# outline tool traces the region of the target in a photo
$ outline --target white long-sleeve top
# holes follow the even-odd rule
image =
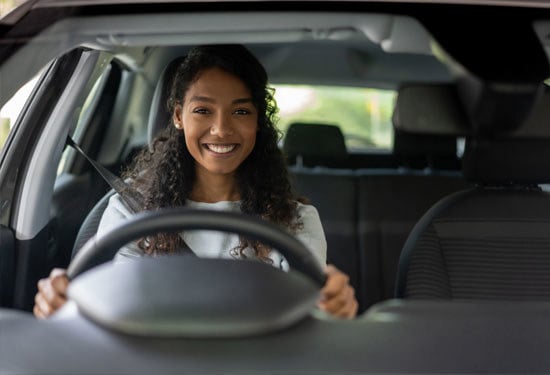
[[[183,240],[197,256],[207,258],[234,258],[230,251],[239,245],[239,236],[232,233],[194,230],[181,233]],[[298,216],[303,225],[295,235],[312,253],[322,267],[326,264],[326,253],[327,245],[324,233],[317,209],[314,206],[298,203]],[[132,214],[122,202],[119,195],[115,194],[110,198],[109,203],[101,219],[98,229],[97,235],[101,236],[113,227],[128,219]],[[197,202],[188,200],[186,207],[197,209],[204,209],[234,212],[240,212],[240,201],[222,201],[214,203]],[[133,242],[118,250],[115,260],[120,261],[130,258],[143,256],[144,252]],[[270,256],[274,266],[288,271],[288,262],[276,251],[271,251]],[[253,256],[253,249],[245,249],[244,254],[248,257]]]

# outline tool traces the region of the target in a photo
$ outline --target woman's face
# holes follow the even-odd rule
[[[196,161],[197,173],[206,173],[220,175],[231,175],[248,156],[254,148],[258,126],[258,113],[252,102],[251,93],[239,78],[218,68],[212,68],[200,72],[199,76],[187,91],[182,105],[175,108],[173,119],[175,126],[184,131],[187,148]]]

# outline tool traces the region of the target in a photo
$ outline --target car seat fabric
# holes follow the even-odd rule
[[[547,271],[550,261],[550,221],[548,213],[550,209],[550,194],[539,190],[498,188],[490,189],[476,188],[447,197],[431,209],[416,226],[404,247],[400,267],[396,297],[420,298],[500,299],[521,300],[550,300],[550,275]]]
[[[465,189],[470,186],[467,181],[463,179],[460,173],[454,171],[434,173],[426,173],[422,170],[408,170],[402,173],[391,170],[358,170],[358,196],[357,200],[358,214],[358,230],[362,277],[362,288],[365,292],[365,297],[368,305],[393,297],[395,289],[395,281],[401,252],[409,234],[417,222],[428,209],[440,199],[451,193]]]
[[[463,177],[460,168],[461,161],[457,154],[457,135],[445,130],[445,128],[460,129],[461,126],[453,116],[454,111],[446,109],[443,105],[439,105],[437,114],[433,115],[422,113],[430,110],[431,103],[442,101],[438,96],[444,93],[452,98],[452,92],[447,85],[411,85],[406,85],[399,90],[392,118],[394,127],[394,141],[393,154],[398,164],[396,168],[386,169],[357,169],[358,196],[357,200],[358,214],[358,228],[362,284],[368,306],[385,299],[392,298],[395,292],[395,283],[401,252],[409,234],[417,222],[428,209],[439,200],[449,194],[472,187]],[[425,132],[426,128],[432,132],[438,130],[436,134]]]
[[[476,187],[447,196],[430,209],[418,222],[405,243],[400,259],[396,293],[398,298],[412,298],[435,299],[442,298],[504,300],[550,300],[550,274],[546,271],[550,265],[550,196],[537,185],[548,181],[550,140],[506,137],[502,136],[493,139],[467,138],[463,162],[463,171],[470,181],[476,183]]]
[[[90,211],[83,222],[79,230],[74,243],[71,258],[73,258],[87,241],[96,234],[100,222],[103,214],[108,204],[110,198],[116,191],[112,189],[102,197],[95,205]]]

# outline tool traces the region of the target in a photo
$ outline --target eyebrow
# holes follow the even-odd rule
[[[239,98],[241,99],[237,99],[232,102],[235,104],[239,104],[252,103],[252,98]]]
[[[190,98],[190,102],[199,101],[214,103],[216,102],[215,99],[209,97],[197,95]],[[236,99],[231,103],[235,104],[239,104],[252,103],[252,98],[238,98],[240,99]]]

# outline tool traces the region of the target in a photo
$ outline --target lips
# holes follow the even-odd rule
[[[227,154],[231,153],[233,151],[237,148],[238,144],[219,144],[207,143],[202,145],[210,151],[220,155]]]

